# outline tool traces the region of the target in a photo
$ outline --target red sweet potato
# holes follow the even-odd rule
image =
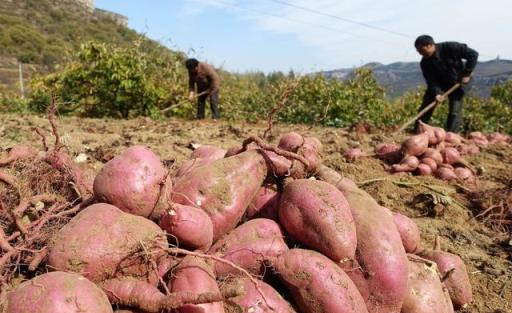
[[[400,234],[401,240],[406,252],[409,253],[415,253],[421,250],[421,241],[419,229],[414,221],[408,217],[403,215],[399,213],[393,212],[393,220]]]
[[[318,169],[321,162],[320,156],[322,152],[323,148],[322,144],[317,138],[313,137],[304,137],[297,133],[293,132],[290,132],[283,135],[280,139],[278,146],[278,148],[288,151],[297,153],[303,156],[308,162],[308,167],[304,170],[308,173],[315,173]],[[294,160],[294,166],[303,167],[304,165],[300,161]]]
[[[259,218],[251,220],[241,225],[217,241],[210,250],[208,254],[214,254],[234,263],[243,268],[256,275],[264,274],[265,267],[264,262],[285,252],[288,248],[283,239],[283,235],[278,224],[272,220]],[[240,274],[237,270],[227,264],[216,262],[215,267],[216,274],[220,277],[229,274]]]
[[[419,165],[419,161],[417,157],[413,156],[407,156],[398,164],[394,164],[391,168],[391,172],[395,173],[400,172],[411,172],[415,170],[418,166]]]
[[[409,271],[409,275],[408,279],[409,289],[408,293],[404,301],[401,313],[453,313],[453,306],[448,294],[444,289],[439,277],[439,274],[435,265],[429,265],[423,262],[413,255],[412,256],[408,263]]]
[[[356,252],[356,258],[366,273],[372,273],[367,279],[370,296],[367,301],[368,312],[399,312],[404,298],[407,293],[407,259],[400,235],[394,223],[392,216],[384,209],[368,194],[359,188],[351,180],[343,179],[336,185],[343,193],[348,201],[353,216],[355,221],[358,241]]]
[[[195,159],[190,159],[183,162],[178,168],[174,176],[176,178],[184,175],[188,173],[194,169],[199,167],[210,163],[214,161],[214,160],[199,158],[193,158]]]
[[[438,165],[443,163],[443,157],[441,153],[437,150],[432,148],[427,148],[425,152],[421,155],[422,159],[427,158],[429,158],[435,161]]]
[[[337,187],[337,185],[343,178],[339,173],[332,169],[322,164],[316,174],[316,177],[321,180],[331,184],[332,185]]]
[[[317,138],[313,137],[304,137],[304,144],[301,148],[299,154],[302,154],[308,162],[308,167],[307,165],[306,173],[313,174],[317,172],[321,163],[321,156],[323,149],[321,142]],[[298,160],[294,162],[299,162]]]
[[[178,246],[183,246],[187,248],[196,249],[207,251],[211,246],[213,242],[213,226],[210,218],[202,209],[190,206],[173,203],[169,209],[164,212],[161,216],[159,224],[161,228],[171,235],[176,239]]]
[[[426,251],[422,256],[436,263],[444,283],[449,293],[451,299],[456,308],[459,308],[472,301],[472,289],[465,264],[459,256],[441,250],[438,244],[434,251]]]
[[[227,151],[224,149],[209,145],[202,145],[193,151],[190,157],[191,159],[195,159],[197,158],[210,160],[212,161],[224,158]]]
[[[415,175],[423,176],[427,176],[432,174],[432,168],[426,164],[422,163],[420,163],[414,172]]]
[[[456,175],[461,181],[465,181],[472,182],[475,180],[475,176],[473,174],[470,169],[463,167],[458,167],[454,169],[455,176]]]
[[[420,134],[412,136],[407,139],[402,143],[401,148],[403,157],[405,158],[409,156],[419,156],[425,152],[428,147],[429,140],[429,136],[427,132],[425,132]]]
[[[301,243],[322,253],[336,262],[342,262],[354,259],[354,255],[357,243],[356,236],[356,227],[347,201],[342,193],[335,187],[328,183],[315,180],[302,179],[293,181],[285,186],[281,198],[279,208],[279,219],[281,224],[291,236]]]
[[[297,152],[300,147],[304,144],[304,137],[301,135],[295,132],[288,132],[281,136],[278,144],[278,148],[288,151],[295,152]]]
[[[133,146],[124,151],[121,155],[117,156],[105,164],[101,171],[95,178],[93,187],[95,196],[99,201],[109,203],[128,213],[157,219],[163,210],[167,208],[167,203],[160,203],[160,198],[166,198],[170,197],[170,184],[163,185],[167,172],[161,163],[160,158],[147,148],[142,146]]]
[[[260,150],[251,150],[233,156],[215,161],[207,165],[197,168],[177,179],[172,194],[172,202],[181,204],[198,207],[204,210],[212,220],[213,226],[213,240],[215,241],[235,227],[245,212],[249,204],[260,188],[267,174],[268,169],[266,161]]]
[[[278,212],[279,202],[281,194],[275,184],[267,184],[262,186],[256,195],[252,200],[247,209],[246,215],[248,219],[256,217],[266,218],[278,221]]]
[[[0,166],[3,166],[11,163],[15,161],[20,160],[28,159],[36,157],[38,153],[38,151],[32,147],[23,145],[16,145],[9,150],[8,153],[7,157],[0,159]]]
[[[429,136],[429,145],[436,145],[440,143],[445,139],[446,135],[446,131],[443,129],[439,127],[434,127],[422,122],[423,121],[419,121],[419,133],[427,132]]]
[[[159,276],[164,275],[170,265],[166,252],[161,247],[168,247],[164,232],[153,222],[145,218],[126,213],[109,204],[100,203],[89,206],[79,213],[52,238],[48,260],[48,265],[54,269],[79,273],[96,283],[112,278],[131,276],[156,284]],[[151,261],[158,266],[157,270],[153,269]]]
[[[242,295],[230,299],[231,301],[226,304],[227,312],[236,312],[267,313],[295,313],[295,311],[291,305],[285,300],[281,296],[273,287],[260,280],[257,280],[257,285],[262,294],[257,289],[253,281],[246,277],[234,276],[222,282],[220,286],[221,292],[227,288],[229,289],[234,288],[243,290]]]
[[[402,156],[401,155],[400,146],[395,144],[383,143],[379,143],[375,148],[375,153],[376,157],[388,163],[393,164],[397,163],[401,160]]]
[[[434,160],[431,158],[427,157],[423,157],[420,161],[420,164],[425,164],[430,167],[431,171],[435,171],[438,167],[438,163]]]
[[[32,313],[36,312],[41,313],[112,313],[113,311],[109,301],[104,292],[96,285],[82,276],[74,273],[69,273],[57,271],[37,276],[30,280],[23,283],[7,294],[7,301],[4,313]]]
[[[213,270],[212,265],[203,260],[193,256],[186,256],[173,272],[172,280],[169,283],[169,289],[173,292],[187,292],[198,293],[196,294],[207,292],[220,293],[220,291],[216,281],[216,277]],[[179,313],[224,313],[224,307],[222,302],[213,302],[215,303],[200,304],[196,305],[192,304],[185,305],[178,310]]]
[[[368,312],[365,305],[364,300],[354,284],[346,274],[333,261],[321,254],[315,251],[299,249],[291,249],[273,261],[276,273],[290,291],[300,311],[314,313],[334,312],[345,313],[359,312],[364,313]]]

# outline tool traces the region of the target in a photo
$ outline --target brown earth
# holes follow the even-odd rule
[[[476,156],[466,158],[480,173],[476,184],[447,183],[432,177],[416,177],[408,175],[389,175],[385,170],[385,163],[370,157],[360,159],[352,163],[347,163],[341,154],[347,147],[359,147],[370,153],[378,142],[399,142],[405,138],[406,134],[394,136],[385,131],[375,130],[369,134],[360,134],[342,129],[314,127],[295,125],[273,125],[274,140],[289,130],[317,137],[324,145],[324,163],[357,182],[382,205],[413,218],[421,230],[423,246],[431,247],[436,235],[441,236],[443,249],[458,255],[466,262],[473,288],[474,302],[458,312],[478,312],[493,313],[512,312],[512,249],[511,224],[507,230],[503,224],[486,224],[474,217],[490,206],[508,202],[508,209],[512,211],[512,146],[492,145]],[[87,158],[86,164],[98,172],[103,163],[129,146],[139,144],[147,145],[168,164],[179,164],[189,157],[193,143],[216,145],[225,148],[241,144],[242,140],[251,135],[262,135],[266,127],[266,123],[253,124],[234,122],[193,121],[177,120],[154,121],[144,118],[130,120],[84,119],[64,117],[56,120],[61,139],[73,157],[83,153]],[[0,153],[18,143],[30,144],[42,149],[41,140],[32,129],[40,126],[50,134],[47,118],[34,116],[0,115]]]

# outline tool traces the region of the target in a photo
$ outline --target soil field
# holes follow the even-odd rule
[[[464,158],[479,172],[477,182],[471,184],[449,183],[430,177],[419,177],[408,175],[391,175],[386,172],[386,164],[372,157],[365,157],[350,163],[345,160],[342,153],[346,148],[359,147],[370,153],[378,142],[401,142],[408,134],[393,135],[389,132],[378,130],[356,132],[343,129],[278,124],[273,126],[271,143],[275,143],[281,134],[292,130],[305,135],[312,135],[321,140],[324,146],[323,162],[343,175],[354,180],[382,205],[413,218],[420,228],[423,246],[432,246],[436,236],[441,236],[442,249],[459,255],[466,263],[473,288],[474,302],[458,312],[512,313],[512,241],[510,220],[496,221],[487,214],[477,216],[493,206],[508,210],[512,216],[512,145],[493,145],[481,151],[478,155]],[[76,160],[98,172],[104,163],[130,146],[141,144],[151,148],[169,166],[175,167],[188,158],[195,144],[211,144],[225,149],[239,144],[250,135],[262,135],[267,127],[265,122],[251,124],[221,121],[188,121],[171,119],[163,121],[155,121],[145,118],[129,120],[89,119],[63,117],[56,120],[61,141]],[[0,154],[5,155],[7,149],[19,143],[28,144],[43,149],[42,140],[33,129],[38,126],[46,131],[49,143],[51,138],[48,120],[43,116],[0,115]]]

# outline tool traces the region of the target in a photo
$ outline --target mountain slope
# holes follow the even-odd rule
[[[138,37],[136,32],[116,22],[113,18],[95,11],[90,11],[78,2],[71,0],[1,0],[0,5],[0,26],[2,30],[0,34],[0,57],[13,57],[24,63],[35,63],[50,66],[60,61],[65,57],[67,52],[73,51],[86,41],[93,40],[107,41],[122,44],[126,44]]]

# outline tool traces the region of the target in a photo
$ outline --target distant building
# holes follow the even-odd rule
[[[127,25],[128,27],[128,17],[125,16],[117,13],[101,9],[96,8],[95,10],[95,14],[98,16],[104,16],[108,17],[112,19],[118,24],[126,27]]]
[[[95,8],[95,5],[94,0],[75,0],[78,2],[82,4],[88,11],[93,12]]]

